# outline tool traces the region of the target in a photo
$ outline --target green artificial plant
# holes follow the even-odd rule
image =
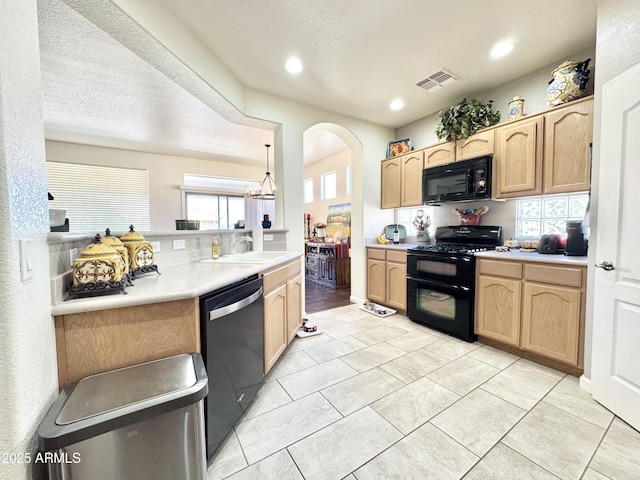
[[[436,134],[440,140],[444,138],[448,141],[454,141],[463,138],[467,138],[479,130],[494,125],[500,121],[500,112],[493,109],[493,100],[484,103],[474,98],[468,100],[464,98],[460,103],[442,111],[438,114]]]

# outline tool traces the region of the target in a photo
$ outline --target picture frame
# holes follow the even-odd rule
[[[410,138],[404,138],[389,142],[387,147],[386,158],[391,158],[400,155],[404,154],[412,150],[412,146]]]

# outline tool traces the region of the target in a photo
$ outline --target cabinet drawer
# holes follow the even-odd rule
[[[263,275],[263,291],[265,295],[277,287],[282,285],[291,278],[300,273],[300,259],[296,258],[287,264],[269,271]]]
[[[522,279],[522,272],[523,266],[521,263],[505,261],[497,261],[493,260],[479,259],[477,267],[478,274],[480,274],[497,276],[518,279]]]
[[[367,251],[367,258],[369,259],[382,260],[386,260],[386,251],[382,249],[376,249],[368,248]]]
[[[406,252],[404,251],[394,251],[390,250],[388,251],[387,252],[387,261],[391,262],[402,263],[406,263]]]
[[[527,264],[525,267],[525,276],[526,280],[531,281],[554,284],[576,287],[578,288],[582,287],[582,273],[583,269],[579,267],[564,267],[539,264]]]

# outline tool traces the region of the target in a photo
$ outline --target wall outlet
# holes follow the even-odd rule
[[[154,253],[160,252],[161,249],[160,242],[158,241],[154,242],[151,242],[151,243]]]
[[[73,248],[69,250],[69,255],[70,261],[69,266],[72,267],[74,263],[74,260],[79,257],[79,253],[78,248]]]
[[[266,241],[273,241],[273,235],[271,234],[264,234],[263,240]]]
[[[177,240],[173,240],[173,249],[176,250],[180,249],[184,249],[186,248],[185,241],[184,239],[179,239]]]

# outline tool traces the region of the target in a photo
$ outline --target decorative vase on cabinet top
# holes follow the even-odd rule
[[[589,79],[590,70],[587,68],[591,59],[587,59],[581,62],[566,61],[556,68],[552,73],[552,79],[549,83],[547,89],[547,101],[549,106],[555,106],[575,100],[582,96]]]

